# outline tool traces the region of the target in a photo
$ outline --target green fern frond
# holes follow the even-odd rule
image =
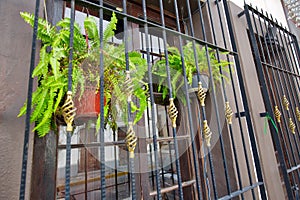
[[[39,18],[38,21],[38,30],[37,34],[39,40],[40,38],[42,41],[46,43],[51,41],[51,37],[54,31],[52,28],[52,26],[45,20],[41,18]],[[20,16],[24,19],[24,21],[31,25],[33,28],[34,24],[34,15],[31,14],[27,12],[20,12]]]
[[[40,113],[43,113],[44,110],[41,108],[45,107],[44,104],[44,103],[48,104],[47,103],[46,101],[45,103],[46,97],[48,93],[48,90],[43,90],[39,96],[38,97],[40,100],[36,105],[34,110],[31,115],[31,122],[34,122],[37,118]]]
[[[104,43],[108,42],[108,38],[109,39],[114,36],[115,33],[113,32],[116,30],[116,26],[117,22],[118,21],[114,12],[113,11],[112,16],[109,23],[104,31],[103,35],[103,39]]]

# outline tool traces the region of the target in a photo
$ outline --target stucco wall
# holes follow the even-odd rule
[[[19,193],[19,187],[21,171],[22,154],[24,135],[24,117],[18,119],[17,117],[18,111],[26,98],[31,45],[32,30],[28,25],[24,23],[19,14],[20,11],[34,12],[35,1],[1,0],[0,3],[0,60],[0,159],[0,199],[10,199],[8,200],[18,199]],[[29,168],[28,172],[30,172],[30,163]],[[29,184],[27,190],[28,192]]]

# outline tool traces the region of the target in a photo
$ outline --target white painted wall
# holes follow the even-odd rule
[[[264,9],[262,10],[269,12],[267,13],[272,14],[273,18],[276,18],[280,24],[281,22],[284,27],[288,27],[287,22],[282,5],[280,0],[246,0],[247,5],[248,4],[252,4],[253,8],[257,6],[259,10]],[[240,7],[243,8],[244,4],[244,0],[229,0],[234,3]]]

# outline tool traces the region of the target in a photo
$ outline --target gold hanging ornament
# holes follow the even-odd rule
[[[125,94],[127,94],[128,95],[127,100],[129,102],[131,102],[132,98],[133,90],[133,85],[132,80],[130,76],[130,71],[127,70],[126,72],[126,76],[124,84],[124,88]]]
[[[275,106],[274,114],[277,121],[279,124],[281,121],[281,113],[279,109],[278,110],[278,106]]]
[[[131,122],[129,122],[128,127],[127,133],[125,139],[125,143],[126,141],[127,148],[129,152],[129,156],[130,158],[134,158],[134,152],[137,142],[137,138],[133,129],[133,123]]]
[[[172,98],[170,98],[169,101],[170,103],[168,109],[168,113],[170,118],[172,122],[172,125],[175,129],[176,127],[176,121],[178,113],[178,111],[174,103],[174,99]]]
[[[204,120],[203,123],[203,132],[204,138],[206,142],[206,144],[209,148],[211,145],[211,139],[212,133],[208,125],[208,124],[207,120]]]
[[[295,130],[296,126],[292,120],[292,118],[289,118],[289,127],[292,133],[295,134]]]
[[[76,114],[76,109],[74,105],[74,103],[72,97],[72,92],[70,91],[67,92],[67,97],[65,102],[63,106],[62,107],[63,114],[62,114],[67,125],[67,131],[72,132],[73,130],[73,126],[72,126],[74,119],[74,118]]]
[[[285,95],[283,95],[283,99],[282,102],[286,110],[289,110],[289,102]]]
[[[198,84],[198,89],[197,96],[200,102],[200,104],[203,108],[205,106],[205,102],[206,94],[204,91],[203,86],[202,88],[202,84],[200,81]]]
[[[228,101],[226,102],[225,103],[225,116],[227,120],[228,125],[229,124],[232,124],[232,118],[233,112],[230,106]]]
[[[300,121],[300,112],[298,107],[296,107],[296,116],[298,121]]]

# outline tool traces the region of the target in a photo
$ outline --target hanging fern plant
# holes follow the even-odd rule
[[[61,115],[61,106],[64,101],[67,90],[68,76],[68,64],[70,25],[70,18],[61,19],[54,27],[44,19],[39,18],[37,35],[42,44],[40,51],[40,60],[33,72],[32,78],[38,78],[38,85],[32,96],[32,107],[31,122],[35,122],[37,126],[32,130],[37,132],[40,137],[45,136],[51,129],[56,130],[56,125],[54,117]],[[113,12],[111,20],[104,32],[103,48],[104,62],[104,92],[107,104],[104,109],[105,120],[112,128],[116,129],[117,123],[117,116],[119,112],[123,113],[123,119],[126,124],[127,120],[127,95],[124,91],[123,84],[125,80],[125,56],[124,45],[115,45],[109,42],[114,35],[114,30],[116,29],[117,19]],[[87,17],[84,22],[84,27],[88,36],[89,42],[87,43],[85,38],[80,31],[80,27],[76,22],[74,25],[73,61],[72,81],[73,95],[79,90],[81,95],[87,82],[99,81],[99,55],[100,43],[98,30],[95,19],[91,17]],[[138,100],[139,105],[132,103],[132,111],[135,115],[134,122],[136,123],[142,116],[147,106],[147,88],[142,88],[145,84],[142,80],[146,71],[146,63],[139,52],[129,52],[129,66],[134,88],[134,94]],[[34,17],[31,13],[21,12],[20,14],[23,19],[33,27],[34,21]],[[19,117],[26,113],[26,103],[20,110]],[[82,63],[88,61],[91,68],[84,70]]]

